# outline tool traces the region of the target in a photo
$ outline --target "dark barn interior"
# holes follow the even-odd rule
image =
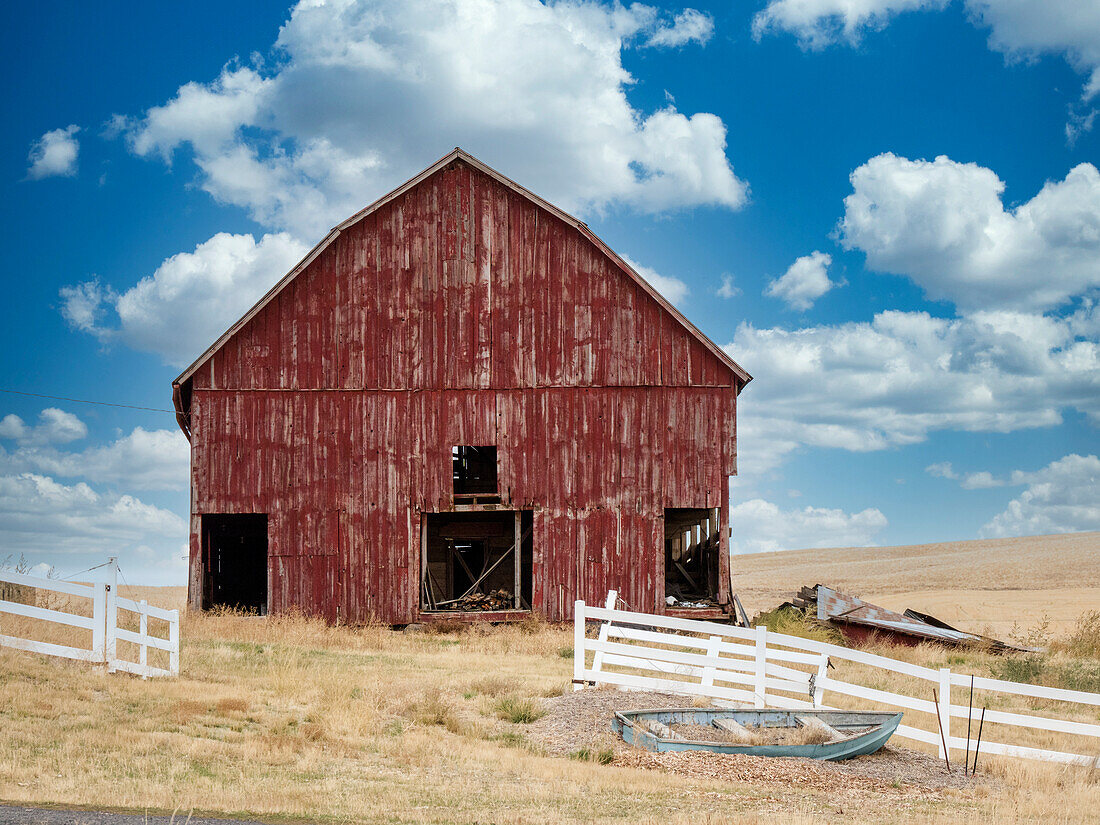
[[[202,547],[206,558],[204,587],[206,604],[211,607],[225,607],[263,614],[267,613],[268,539],[266,514],[203,514],[202,519]]]
[[[531,601],[532,511],[491,510],[487,511],[427,514],[423,542],[425,558],[421,608],[428,611],[466,610],[530,610]],[[518,567],[515,549],[518,545],[520,551]]]
[[[664,512],[665,580],[666,603],[672,606],[678,603],[717,605],[719,596],[719,560],[720,544],[718,532],[719,516],[717,509],[695,508],[666,508]],[[676,602],[667,602],[670,597]]]

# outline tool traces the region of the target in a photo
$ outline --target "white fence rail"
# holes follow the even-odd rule
[[[33,588],[36,598],[41,591],[91,599],[92,616],[0,598],[0,613],[91,631],[91,644],[86,648],[36,640],[0,633],[0,646],[31,652],[106,665],[109,672],[123,671],[144,677],[179,675],[179,614],[177,610],[167,610],[147,604],[145,600],[135,601],[117,596],[117,561],[113,558],[107,563],[108,581],[84,585],[0,570],[0,582],[24,588]],[[119,657],[117,641],[129,642],[137,647],[138,661]],[[138,615],[138,628],[136,632],[119,626],[120,611],[125,611]],[[167,667],[158,667],[149,663],[148,648],[167,652]],[[167,623],[167,637],[163,638],[149,633],[149,618]]]
[[[615,609],[617,593],[610,591],[605,607],[587,606],[582,600],[575,603],[574,648],[574,690],[590,685],[613,685],[632,690],[652,690],[781,708],[822,708],[829,692],[940,718],[932,731],[901,724],[896,732],[900,736],[937,746],[942,758],[944,739],[949,750],[974,749],[981,709],[951,703],[952,686],[970,689],[972,676],[943,668],[936,670],[849,648],[768,631],[764,626],[751,628]],[[1002,743],[982,738],[981,753],[1100,767],[1100,725],[991,709],[985,712],[985,722],[1092,738],[1079,753]],[[830,661],[845,661],[917,679],[937,691],[938,701],[843,681],[829,674]],[[1100,707],[1100,695],[973,676],[973,690]],[[953,735],[951,721],[969,714],[974,734],[970,739]],[[586,622],[601,622],[596,639],[586,636]]]

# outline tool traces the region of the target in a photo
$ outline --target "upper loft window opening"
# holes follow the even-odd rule
[[[454,446],[452,450],[452,464],[453,490],[456,499],[469,499],[498,498],[497,446]]]

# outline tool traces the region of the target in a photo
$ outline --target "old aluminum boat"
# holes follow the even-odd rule
[[[699,750],[719,753],[779,757],[802,757],[834,761],[877,752],[895,731],[903,716],[901,712],[858,712],[835,710],[824,711],[763,709],[759,710],[674,708],[615,712],[612,727],[626,742],[654,751],[684,751]],[[820,724],[831,736],[830,740],[819,744],[746,744],[736,740],[752,738],[748,729],[797,728]],[[726,741],[694,741],[680,735],[669,726],[690,725],[714,728],[716,733],[727,733]],[[709,739],[719,740],[724,737],[714,736]]]

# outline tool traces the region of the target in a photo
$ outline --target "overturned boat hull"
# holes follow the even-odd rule
[[[835,710],[826,711],[765,709],[757,710],[674,708],[615,712],[612,722],[613,729],[628,743],[659,752],[694,751],[774,757],[799,757],[835,761],[876,752],[884,745],[896,729],[903,716],[900,712],[859,712]],[[831,741],[815,744],[740,744],[732,742],[696,741],[676,736],[668,726],[679,724],[713,727],[778,728],[796,729],[804,726],[809,719],[815,719],[832,729],[838,735]]]

